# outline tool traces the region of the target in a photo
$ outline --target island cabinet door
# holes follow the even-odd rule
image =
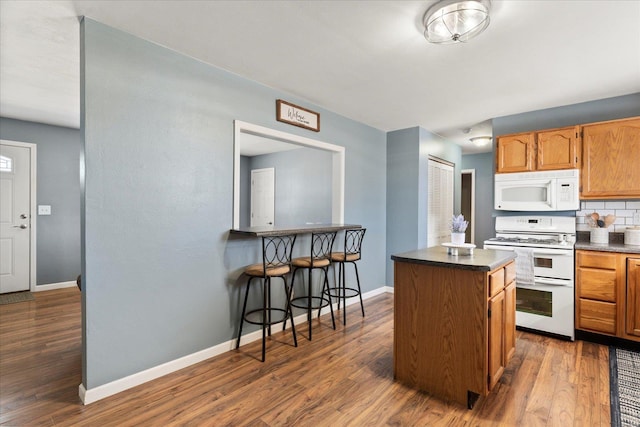
[[[488,347],[488,362],[489,367],[488,376],[488,389],[491,391],[501,376],[506,366],[504,346],[505,330],[505,292],[500,292],[489,300],[488,309],[489,338]]]
[[[516,310],[515,311],[516,303],[516,290],[515,281],[513,281],[505,287],[504,294],[505,298],[504,341],[504,363],[507,364],[515,352],[516,340],[516,330],[515,326]]]

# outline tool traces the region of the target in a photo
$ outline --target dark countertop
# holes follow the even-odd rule
[[[249,227],[229,230],[232,234],[249,236],[253,237],[301,234],[316,232],[325,232],[338,231],[348,229],[359,229],[363,226],[352,224],[307,224],[303,225],[281,226]]]
[[[627,253],[640,254],[640,246],[632,245],[624,245],[624,233],[612,232],[609,235],[609,244],[595,244],[590,242],[590,232],[578,231],[577,234],[577,241],[575,244],[575,250],[584,250],[597,251],[621,253]]]
[[[627,253],[640,254],[640,246],[632,245],[627,245],[620,243],[598,244],[594,244],[587,241],[585,242],[576,242],[575,247],[576,250],[580,250],[601,251],[606,252]]]
[[[516,256],[514,251],[506,251],[486,249],[474,249],[473,255],[461,255],[455,256],[447,254],[447,248],[439,246],[392,255],[391,259],[397,262],[406,262],[433,266],[438,267],[453,268],[478,271],[491,271],[515,259]]]

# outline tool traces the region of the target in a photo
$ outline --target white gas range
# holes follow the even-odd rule
[[[505,216],[496,218],[496,237],[484,242],[484,249],[511,250],[518,254],[516,261],[516,325],[523,329],[539,331],[569,339],[574,341],[574,247],[576,236],[575,217],[543,216]]]

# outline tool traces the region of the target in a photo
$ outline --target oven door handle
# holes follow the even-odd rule
[[[558,249],[556,250],[552,249],[542,250],[535,248],[533,254],[534,258],[540,255],[554,255],[569,256],[573,256],[573,251],[571,250]]]
[[[535,284],[551,285],[558,286],[571,286],[571,281],[569,280],[557,279],[546,278],[536,277],[535,280]]]

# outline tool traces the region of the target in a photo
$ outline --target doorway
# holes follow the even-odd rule
[[[465,242],[475,243],[475,169],[469,169],[467,170],[462,170],[461,175],[462,186],[461,191],[461,212],[464,218],[470,223],[465,232]]]
[[[432,247],[450,241],[450,224],[454,208],[454,164],[439,158],[429,156],[428,163],[428,178],[427,187],[428,191],[427,202],[428,225],[427,236],[427,246]]]
[[[35,290],[35,239],[36,219],[35,215],[36,175],[36,144],[4,140],[0,140],[0,293]]]

